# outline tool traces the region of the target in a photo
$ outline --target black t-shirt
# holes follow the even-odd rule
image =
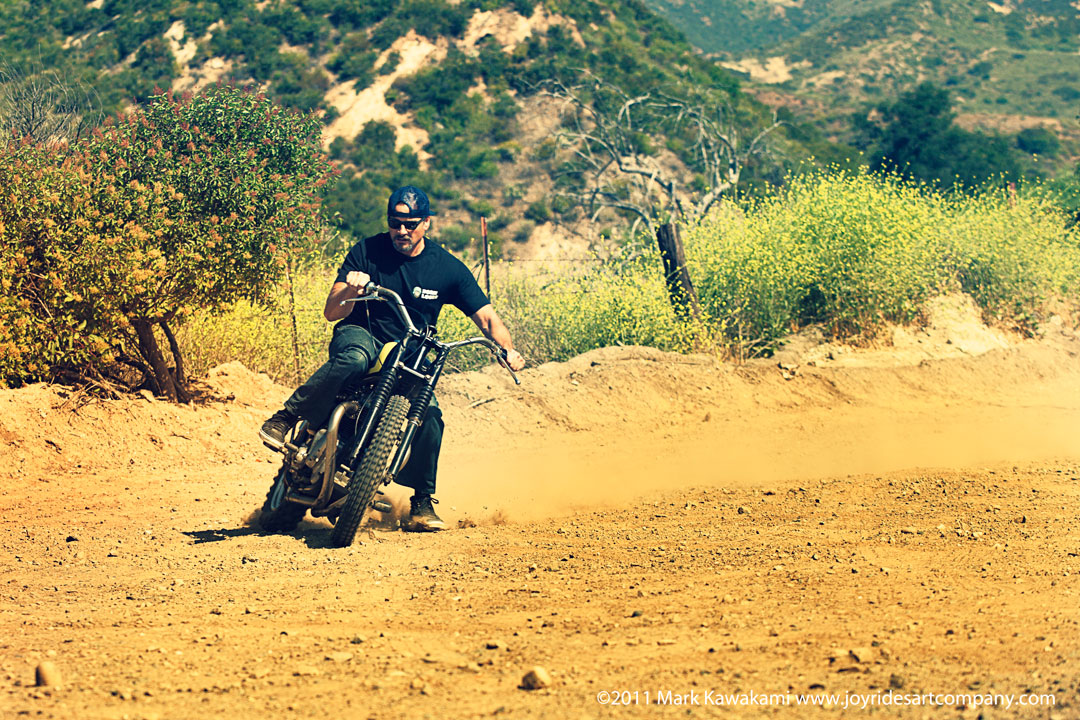
[[[429,239],[425,239],[423,252],[414,257],[405,256],[394,249],[389,233],[384,232],[360,241],[350,250],[338,272],[336,282],[344,282],[350,271],[361,271],[370,275],[373,282],[396,292],[401,296],[415,324],[420,328],[435,324],[443,305],[452,304],[468,317],[490,302],[470,272],[462,262]],[[400,339],[406,329],[390,303],[376,301],[356,303],[349,315],[339,322],[355,324],[367,328],[378,341],[384,343]]]

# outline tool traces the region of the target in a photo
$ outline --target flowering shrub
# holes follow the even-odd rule
[[[723,327],[729,341],[766,351],[780,336],[814,321],[838,337],[870,335],[885,322],[913,321],[923,301],[942,291],[961,290],[972,296],[990,319],[1011,324],[1022,330],[1033,330],[1047,301],[1055,297],[1075,297],[1080,289],[1080,248],[1074,231],[1066,230],[1066,218],[1035,187],[1019,196],[992,190],[946,196],[899,179],[859,173],[813,173],[793,178],[786,188],[748,207],[727,202],[687,235],[686,243],[691,272],[705,309],[712,322]]]
[[[280,277],[288,261],[312,245],[320,221],[318,193],[329,177],[329,164],[319,150],[319,125],[315,117],[286,113],[263,97],[223,87],[187,100],[158,95],[150,106],[117,118],[74,147],[45,148],[14,142],[0,148],[0,277],[4,291],[0,306],[0,379],[9,384],[69,377],[124,377],[119,368],[138,371],[153,390],[171,399],[188,400],[182,354],[171,327],[194,308],[216,308],[241,298],[262,299]],[[170,344],[166,354],[159,345],[161,334]]]

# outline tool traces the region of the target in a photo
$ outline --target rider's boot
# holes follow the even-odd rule
[[[260,427],[259,436],[264,444],[274,450],[280,450],[285,444],[287,435],[294,426],[299,418],[288,410],[282,409],[275,413]]]
[[[431,495],[418,493],[410,499],[410,514],[403,527],[406,531],[417,532],[430,532],[444,530],[446,526],[443,520],[435,513],[433,505],[438,503]]]

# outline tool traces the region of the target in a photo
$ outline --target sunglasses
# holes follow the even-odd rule
[[[390,217],[387,221],[390,228],[393,229],[398,229],[403,227],[409,231],[415,230],[423,221],[422,219],[410,220],[406,220]]]

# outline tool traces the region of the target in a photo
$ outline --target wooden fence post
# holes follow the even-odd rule
[[[485,216],[481,216],[481,229],[483,249],[483,260],[485,284],[485,290],[489,301],[491,297],[490,284],[490,273],[489,246],[487,228],[487,221]]]
[[[291,271],[291,262],[292,258],[291,255],[286,257],[285,276],[287,281],[289,296],[289,300],[288,305],[291,324],[291,328],[293,355],[293,365],[295,381],[298,385],[302,380],[301,373],[297,320],[297,315],[295,301],[295,294]]]
[[[701,320],[700,305],[686,266],[685,253],[682,244],[678,225],[674,223],[667,223],[660,226],[657,232],[657,240],[664,265],[667,284],[670,301],[677,314],[684,318],[691,317],[697,321]]]

